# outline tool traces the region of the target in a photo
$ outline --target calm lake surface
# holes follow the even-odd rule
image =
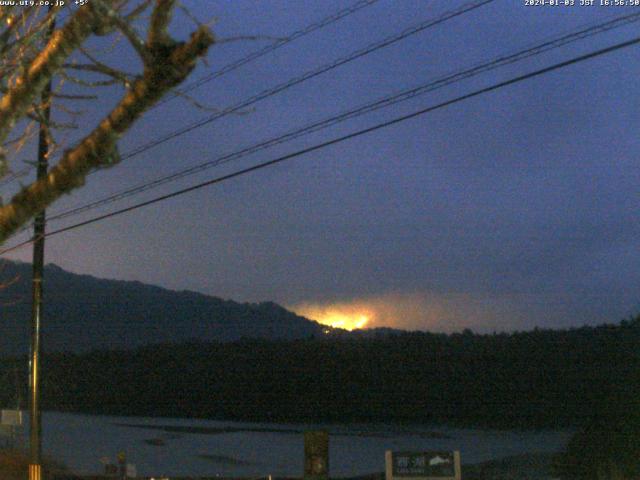
[[[103,473],[103,461],[113,460],[118,452],[125,451],[129,462],[136,465],[138,475],[246,476],[255,477],[270,475],[285,476],[301,476],[303,469],[303,430],[324,428],[330,432],[330,471],[332,476],[347,476],[382,471],[384,467],[384,451],[392,450],[461,450],[462,463],[473,463],[528,452],[553,452],[562,449],[570,437],[570,431],[531,432],[397,426],[380,424],[347,425],[268,424],[213,421],[208,420],[102,416],[45,412],[43,416],[43,445],[44,453],[61,461],[78,473],[93,474]]]

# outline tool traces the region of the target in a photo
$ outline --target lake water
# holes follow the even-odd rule
[[[572,434],[567,431],[527,432],[462,429],[439,427],[430,428],[383,425],[335,425],[267,424],[211,421],[207,420],[101,416],[45,412],[43,416],[43,453],[63,462],[79,474],[98,474],[104,472],[101,461],[112,460],[119,451],[126,452],[128,461],[136,465],[138,475],[244,476],[248,477],[273,476],[301,476],[303,469],[303,430],[324,428],[330,433],[330,472],[332,476],[347,476],[382,471],[384,467],[384,451],[389,450],[461,450],[462,463],[471,463],[529,452],[553,452],[561,450]]]

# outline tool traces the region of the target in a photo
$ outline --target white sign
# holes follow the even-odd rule
[[[4,426],[21,426],[23,422],[22,417],[22,411],[18,410],[1,410],[1,424]]]
[[[386,480],[461,480],[460,452],[456,451],[429,451],[395,452],[387,451],[385,456],[386,464]]]
[[[137,476],[137,470],[135,465],[133,464],[126,464],[126,469],[125,473],[127,478],[136,478]]]

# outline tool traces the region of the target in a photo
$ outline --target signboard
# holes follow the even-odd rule
[[[18,410],[1,410],[1,424],[5,426],[22,426],[22,411]]]
[[[386,480],[461,480],[460,455],[458,451],[437,451],[415,452],[396,452],[386,451]]]
[[[137,476],[137,470],[135,465],[133,464],[126,464],[125,474],[126,478],[136,478]]]

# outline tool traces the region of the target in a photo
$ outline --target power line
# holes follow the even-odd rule
[[[6,186],[15,180],[29,173],[31,169],[31,167],[26,167],[16,172],[11,173],[5,177],[0,180],[0,187]]]
[[[244,65],[264,56],[276,50],[281,47],[317,30],[321,29],[364,8],[372,5],[379,0],[360,0],[351,6],[341,10],[318,21],[309,25],[303,29],[299,30],[284,38],[278,40],[274,43],[263,48],[253,52],[248,55],[226,65],[220,69],[204,76],[199,79],[184,86],[177,91],[180,93],[185,93],[193,90],[211,81],[239,68]],[[151,108],[154,108],[170,101],[179,95],[171,94],[167,98],[163,99]]]
[[[220,69],[209,74],[189,84],[178,90],[178,93],[172,93],[151,107],[153,109],[179,96],[179,94],[191,91],[203,85],[237,69],[282,47],[296,40],[325,27],[378,2],[380,0],[360,0],[352,5],[336,12],[293,33],[285,38],[279,39],[274,43],[253,52],[248,55],[226,65]],[[27,167],[16,174],[10,176],[0,181],[0,187],[4,186],[9,184],[18,178],[27,174],[31,171],[31,167]],[[60,20],[66,17],[60,16]]]
[[[378,124],[346,135],[341,136],[289,154],[225,175],[140,203],[49,232],[44,236],[48,237],[72,230],[116,216],[209,186],[256,171],[325,148],[408,120],[457,103],[536,77],[549,73],[553,71],[622,49],[640,43],[640,36],[630,40],[583,55],[525,74],[474,91],[469,93]],[[35,240],[31,239],[8,249],[1,251],[0,255],[16,249]]]
[[[122,155],[121,160],[129,159],[155,147],[226,116],[239,111],[257,102],[277,94],[294,86],[362,57],[393,44],[420,32],[433,27],[490,3],[496,0],[478,0],[465,4],[454,10],[447,11],[438,17],[429,19],[406,29],[395,35],[387,37],[381,41],[375,42],[361,49],[355,51],[330,63],[317,68],[257,94],[223,110],[198,121],[190,124],[138,147]],[[87,175],[91,175],[101,170],[93,170]]]
[[[437,25],[494,1],[495,0],[483,0],[465,4],[457,9],[449,11],[434,19],[430,19],[408,28],[395,35],[369,45],[348,55],[316,69],[307,72],[300,76],[246,99],[235,105],[225,109],[197,122],[193,123],[139,147],[123,155],[122,160],[128,159],[138,155],[167,141],[182,135],[232,113],[234,113],[255,103],[314,77],[368,54],[392,44],[419,32]],[[53,220],[65,217],[78,210],[74,209],[72,211],[65,212],[50,218]],[[99,201],[109,203],[114,198],[112,197]],[[131,192],[127,191],[116,195],[119,199],[121,195],[127,195]],[[145,185],[133,188],[137,191],[140,188],[147,189]],[[179,178],[186,175],[179,171]],[[95,173],[100,170],[94,170],[87,175]],[[160,179],[160,184],[165,183],[164,179]],[[87,207],[79,207],[84,211]],[[265,146],[261,146],[257,149],[266,148]]]
[[[640,12],[618,17],[606,22],[582,28],[574,32],[553,38],[542,43],[510,54],[504,54],[490,61],[444,76],[415,88],[409,89],[317,122],[237,151],[192,167],[180,170],[172,174],[127,189],[81,206],[75,207],[49,217],[50,222],[88,211],[103,205],[115,202],[199,172],[221,165],[275,145],[286,142],[342,122],[401,102],[480,74],[548,51],[578,40],[640,20]]]
[[[131,158],[172,139],[178,137],[228,115],[239,111],[257,102],[277,94],[294,86],[362,57],[400,41],[420,32],[438,25],[490,3],[495,0],[480,0],[465,4],[457,9],[449,11],[436,18],[429,19],[406,29],[399,33],[369,45],[331,62],[271,88],[265,90],[221,111],[183,127],[138,147],[122,156],[122,160]]]

